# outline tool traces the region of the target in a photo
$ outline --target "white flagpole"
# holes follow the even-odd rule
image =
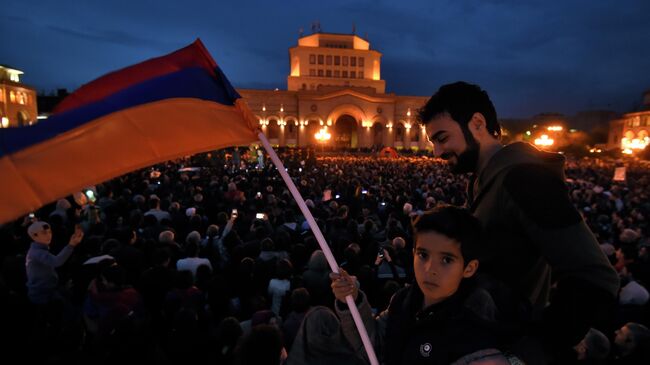
[[[306,219],[320,246],[325,255],[331,269],[335,273],[339,273],[338,265],[323,235],[294,183],[286,171],[283,164],[270,144],[264,133],[260,131],[258,136],[263,145],[298,205]],[[379,364],[371,342],[356,305],[352,296],[347,296],[346,300],[368,356],[371,365],[377,365]]]

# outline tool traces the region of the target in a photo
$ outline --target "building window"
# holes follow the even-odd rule
[[[356,57],[350,57],[350,66],[352,66],[356,67]]]
[[[302,90],[306,90],[307,87],[305,83],[303,83],[302,86]]]
[[[332,63],[332,57],[333,56],[329,55],[327,56],[326,57],[326,65],[331,65]]]
[[[358,77],[359,79],[363,79],[364,77],[364,71],[359,71],[358,73]]]
[[[340,56],[334,56],[334,65],[338,66],[339,64],[340,66]]]
[[[14,91],[10,91],[10,101],[11,103],[15,103],[16,101],[16,96]]]
[[[347,66],[348,64],[348,56],[343,56],[342,59],[342,64],[343,66]]]
[[[324,63],[324,55],[318,55],[318,64],[321,65]]]
[[[0,102],[4,102],[4,93],[2,89],[0,89]]]
[[[26,96],[24,92],[18,92],[17,95],[18,104],[23,105],[27,104],[26,103]]]
[[[324,73],[322,69],[319,69],[318,71],[318,75],[319,77],[323,77]]]
[[[354,71],[350,71],[350,78],[356,78],[356,72]]]
[[[309,71],[309,75],[312,76],[316,76],[316,70],[314,69],[310,69]]]
[[[359,57],[358,62],[359,60],[358,65],[360,67],[364,67],[364,57]]]
[[[332,71],[328,69],[327,71],[326,69],[326,77],[332,77]]]
[[[345,70],[343,71],[342,72],[342,77],[344,78],[348,78],[348,72],[349,71]]]
[[[315,64],[316,62],[316,56],[314,54],[310,54],[309,57],[309,63],[311,64]]]
[[[336,78],[340,78],[340,71],[338,70],[334,70],[334,77]]]
[[[633,126],[636,127],[640,126],[640,119],[641,118],[637,117],[633,119]]]

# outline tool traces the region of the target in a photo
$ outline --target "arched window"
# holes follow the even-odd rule
[[[278,139],[279,137],[279,127],[276,119],[269,119],[269,124],[267,127],[267,135],[268,139]]]

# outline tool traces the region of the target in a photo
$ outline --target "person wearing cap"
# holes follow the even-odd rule
[[[28,234],[33,241],[31,244],[26,256],[26,266],[28,297],[31,302],[35,304],[47,304],[56,295],[56,291],[58,284],[58,276],[56,269],[64,264],[71,255],[74,249],[81,241],[83,237],[83,231],[80,226],[76,226],[74,234],[70,238],[68,245],[61,250],[56,256],[49,251],[49,247],[52,240],[52,230],[48,223],[41,221],[36,221],[28,227]]]

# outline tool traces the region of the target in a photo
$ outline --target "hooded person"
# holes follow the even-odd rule
[[[326,365],[330,364],[345,365],[360,365],[365,363],[348,345],[342,333],[339,319],[328,307],[318,306],[313,308],[306,314],[297,334],[285,365]]]

